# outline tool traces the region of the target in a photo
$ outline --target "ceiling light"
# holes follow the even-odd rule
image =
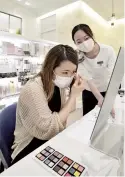
[[[112,27],[113,26],[115,25],[116,19],[114,12],[111,17],[110,23]]]
[[[20,2],[21,1],[23,0],[16,0]]]
[[[112,0],[112,15],[110,19],[110,25],[113,26],[115,25],[116,20],[116,16],[114,10],[114,0]]]
[[[31,4],[30,3],[26,1],[25,4],[25,5],[30,6]]]

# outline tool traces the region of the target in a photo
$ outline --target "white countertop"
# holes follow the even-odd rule
[[[2,173],[1,176],[52,176],[52,174],[36,162],[33,158],[39,151],[49,145],[70,158],[75,161],[81,164],[82,165],[86,165],[88,168],[89,175],[96,176],[117,176],[117,171],[119,167],[119,161],[104,154],[94,149],[89,146],[89,140],[93,127],[95,123],[95,118],[94,114],[95,114],[92,110],[90,113],[85,116],[80,120],[76,122],[72,125],[67,128],[49,141],[37,149],[20,161]]]
[[[78,141],[68,137],[62,133],[60,133],[60,134],[46,143],[41,147],[39,148],[11,167],[3,173],[0,175],[5,176],[52,176],[52,174],[48,171],[45,169],[34,160],[33,157],[43,149],[41,148],[44,148],[49,145],[50,146],[67,156],[73,160],[81,164],[82,165],[87,165],[89,169],[89,174],[94,176],[99,174],[100,172],[100,175],[105,176],[111,169],[112,173],[109,174],[113,176],[116,176],[118,167],[119,166],[118,161],[107,156],[87,146],[82,143],[78,142]],[[91,161],[87,159],[88,156],[91,157]],[[104,168],[109,168],[104,171],[103,172]],[[113,169],[110,167],[114,166],[114,168]],[[110,164],[111,165],[107,167],[108,164]]]

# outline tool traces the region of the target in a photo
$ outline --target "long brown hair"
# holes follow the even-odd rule
[[[78,59],[77,52],[71,47],[67,45],[60,45],[62,44],[58,45],[52,48],[48,53],[45,59],[41,72],[39,74],[41,77],[43,85],[44,90],[47,96],[47,98],[49,101],[52,97],[54,92],[53,75],[53,72],[56,67],[60,66],[61,63],[68,60],[69,61],[76,65],[78,68]]]

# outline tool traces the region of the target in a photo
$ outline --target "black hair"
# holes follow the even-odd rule
[[[77,25],[73,28],[72,33],[72,39],[74,42],[74,36],[76,32],[80,30],[84,31],[87,35],[93,39],[94,37],[93,33],[90,27],[86,24],[81,24]]]

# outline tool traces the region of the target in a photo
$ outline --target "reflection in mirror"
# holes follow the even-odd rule
[[[123,104],[122,97],[118,94],[119,86],[123,77],[124,71],[124,50],[125,49],[121,48],[118,55],[113,72],[109,83],[107,92],[101,109],[100,110],[98,117],[96,121],[95,126],[92,133],[91,138],[91,146],[94,148],[111,156],[118,158],[121,156],[121,150],[120,152],[121,146],[122,143],[123,145],[123,126],[124,118],[123,116],[124,110],[123,106],[119,106],[121,105]],[[115,117],[113,121],[112,117],[111,119],[110,112],[113,107],[115,111]],[[118,110],[120,109],[116,106],[118,106],[120,107],[121,110]]]

